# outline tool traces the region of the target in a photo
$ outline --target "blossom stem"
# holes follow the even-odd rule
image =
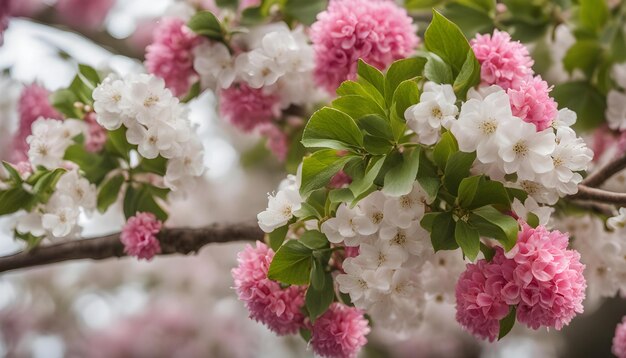
[[[116,257],[125,257],[124,246],[120,240],[119,233],[88,239],[84,239],[33,248],[29,251],[22,251],[8,256],[0,257],[0,272],[38,266],[66,261],[84,259],[101,260]],[[208,244],[247,241],[263,240],[264,234],[259,228],[256,222],[249,222],[229,224],[217,223],[201,228],[167,228],[162,230],[158,237],[161,247],[160,255],[197,253],[202,247]]]
[[[590,175],[582,181],[582,185],[589,187],[597,187],[602,184],[614,175],[620,171],[626,168],[626,155],[613,160]]]
[[[582,184],[578,186],[578,193],[570,196],[569,198],[573,199],[582,200],[587,200],[611,204],[626,205],[626,193],[617,193],[608,191],[601,189],[591,187]]]

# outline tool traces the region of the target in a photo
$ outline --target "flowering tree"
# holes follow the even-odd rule
[[[257,241],[240,252],[232,275],[237,294],[253,318],[279,335],[300,334],[316,354],[326,357],[354,357],[366,343],[372,325],[400,332],[418,329],[434,302],[455,303],[457,323],[477,338],[492,342],[507,335],[516,322],[531,329],[562,329],[584,310],[583,301],[626,294],[626,201],[624,148],[626,69],[624,4],[600,1],[466,1],[407,0],[403,7],[388,0],[274,1],[221,1],[174,10],[155,27],[153,41],[145,50],[145,73],[122,76],[81,65],[69,87],[52,92],[33,84],[20,97],[20,124],[0,173],[0,215],[14,216],[14,236],[26,244],[26,251],[0,259],[1,271],[81,258],[101,259],[128,255],[148,260],[159,254],[190,253],[209,243],[243,240]],[[188,116],[187,104],[205,91],[216,93],[220,116],[240,132],[263,136],[267,148],[290,174],[268,198],[267,209],[258,214],[257,222],[221,223],[199,229],[167,228],[167,202],[172,195],[189,195],[204,173],[203,146]],[[80,240],[79,215],[106,211],[119,201],[127,222],[120,234]],[[626,357],[624,325],[618,326],[612,350],[619,357]],[[436,6],[431,15],[413,11]]]

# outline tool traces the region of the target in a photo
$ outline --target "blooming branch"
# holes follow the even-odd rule
[[[55,263],[64,261],[84,259],[101,260],[116,257],[125,257],[124,246],[120,240],[119,233],[95,238],[72,241],[46,246],[36,247],[29,251],[24,251],[0,258],[0,272]],[[262,240],[264,235],[255,222],[243,222],[245,223],[225,224],[217,223],[201,228],[167,228],[162,230],[158,237],[161,247],[160,255],[181,254],[186,255],[197,252],[205,245],[215,243],[224,243],[238,241],[249,241]]]

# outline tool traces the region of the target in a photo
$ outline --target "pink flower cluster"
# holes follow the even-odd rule
[[[612,353],[618,358],[626,358],[626,316],[623,316],[622,323],[618,324],[616,328],[615,335],[612,342]]]
[[[153,35],[153,42],[146,49],[146,58],[145,65],[149,72],[163,78],[168,88],[177,96],[181,96],[186,94],[193,83],[197,78],[197,74],[193,67],[193,48],[201,42],[201,39],[188,28],[183,20],[178,18],[165,18],[155,29]]]
[[[495,30],[493,35],[487,34],[483,35],[479,34],[470,42],[477,59],[481,65],[481,75],[482,85],[497,85],[503,88],[509,95],[513,114],[527,122],[535,125],[538,131],[548,128],[557,115],[557,103],[548,95],[552,88],[539,76],[535,76],[532,67],[534,63],[526,47],[518,41],[513,41],[508,33]]]
[[[63,118],[61,114],[53,108],[49,101],[50,92],[40,85],[33,83],[23,89],[18,102],[19,122],[19,127],[13,139],[13,154],[12,161],[15,162],[26,160],[29,146],[26,142],[26,138],[31,134],[31,128],[34,121],[41,117],[61,120]]]
[[[533,75],[532,65],[535,63],[530,56],[526,47],[518,41],[512,41],[508,33],[495,30],[493,35],[489,34],[482,35],[477,34],[475,39],[471,39],[470,43],[477,59],[481,65],[481,78],[483,85],[497,85],[506,90],[519,87],[524,80]]]
[[[311,26],[310,35],[314,48],[316,65],[314,74],[317,84],[324,87],[328,92],[333,93],[343,80],[355,79],[358,59],[362,59],[369,64],[382,70],[388,66],[394,61],[409,56],[414,50],[418,43],[415,26],[405,10],[396,5],[395,1],[385,0],[331,0],[327,10],[317,15],[317,21]]]
[[[54,7],[64,23],[73,26],[90,29],[95,29],[101,27],[108,13],[115,3],[115,0],[59,0]]]
[[[467,269],[461,276],[456,286],[457,318],[460,324],[478,337],[492,341],[496,338],[499,328],[498,321],[506,316],[509,306],[517,306],[517,320],[536,330],[541,326],[553,327],[559,330],[570,322],[575,315],[583,311],[582,302],[585,296],[586,283],[582,273],[585,266],[580,263],[580,256],[577,251],[567,249],[568,236],[557,231],[549,231],[541,226],[535,229],[523,223],[516,246],[505,255],[501,248],[496,248],[496,254],[490,262],[481,259],[475,264],[468,264]]]
[[[282,288],[279,283],[271,280],[267,276],[270,264],[274,256],[274,251],[261,242],[257,242],[255,247],[247,245],[245,249],[238,254],[238,266],[232,270],[236,290],[240,300],[244,301],[252,319],[264,324],[279,335],[294,334],[303,326],[304,316],[301,311],[304,304],[304,291],[302,287],[296,286],[291,286],[287,288]]]
[[[239,83],[220,92],[220,113],[222,117],[227,119],[232,125],[245,132],[249,132],[256,128],[262,124],[269,123],[275,118],[279,118],[281,114],[280,103],[280,98],[274,94],[267,94],[261,89],[255,89],[250,87],[244,83]]]
[[[521,83],[519,87],[511,88],[507,91],[510,101],[513,115],[535,125],[538,131],[548,128],[556,117],[558,112],[556,101],[548,95],[552,88],[539,76],[529,78]]]
[[[257,128],[259,134],[267,138],[266,146],[274,155],[281,162],[286,160],[288,152],[289,147],[289,143],[286,134],[281,131],[279,127],[272,123],[261,123]]]
[[[361,310],[335,302],[329,308],[326,312],[315,321],[311,328],[312,337],[310,342],[316,354],[323,357],[334,358],[351,358],[356,357],[361,348],[367,343],[366,335],[370,333],[370,327]]]
[[[131,256],[135,256],[140,259],[151,260],[156,254],[161,252],[160,244],[156,236],[160,231],[162,227],[162,222],[157,219],[154,214],[147,212],[138,213],[133,217],[129,218],[122,230],[120,237],[125,248],[124,251]]]
[[[86,122],[88,131],[87,136],[85,143],[85,148],[90,152],[99,152],[103,149],[105,144],[107,140],[107,133],[106,129],[97,123],[96,116],[96,112],[90,112],[85,115],[84,120]]]

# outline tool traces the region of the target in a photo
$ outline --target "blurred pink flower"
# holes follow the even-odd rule
[[[284,288],[277,282],[270,280],[267,276],[270,264],[274,256],[274,251],[264,244],[257,241],[256,248],[248,245],[238,256],[239,265],[231,271],[238,296],[245,304],[250,313],[251,318],[264,324],[278,335],[296,334],[303,325],[304,317],[301,310],[304,304],[304,292],[302,287],[296,286],[291,286]]]
[[[10,5],[10,12],[12,16],[21,17],[30,17],[36,14],[40,11],[46,6],[43,0],[8,0],[8,2]]]
[[[128,219],[120,235],[121,241],[124,245],[126,253],[139,259],[151,260],[156,254],[161,252],[160,244],[156,236],[160,231],[162,227],[162,222],[157,219],[154,214],[146,212],[141,212]]]
[[[185,21],[179,18],[165,18],[155,29],[153,35],[153,42],[146,49],[146,58],[145,65],[149,72],[158,76],[164,79],[167,87],[177,96],[185,95],[198,76],[193,67],[193,48],[201,42],[201,38],[191,31],[186,25]]]
[[[357,308],[351,307],[336,302],[330,305],[330,308],[311,325],[311,331],[312,335],[310,343],[315,353],[322,357],[335,358],[351,358],[356,357],[358,353],[367,342],[366,336],[371,331],[367,320],[363,315],[363,311]]]
[[[49,101],[50,92],[40,85],[33,83],[22,90],[18,104],[19,122],[19,126],[13,140],[13,148],[12,161],[17,162],[22,161],[27,159],[27,152],[29,147],[25,140],[31,133],[31,127],[34,121],[41,117],[61,120],[63,116],[53,108]]]
[[[256,7],[260,5],[261,4],[261,0],[241,0],[239,3],[239,10],[241,11],[247,8],[252,7]]]
[[[342,170],[341,170],[335,174],[331,179],[329,183],[329,187],[332,188],[342,188],[346,185],[350,184],[352,182],[352,178]]]
[[[538,131],[548,128],[556,118],[558,111],[556,102],[549,94],[552,88],[539,76],[535,76],[521,82],[519,87],[510,88],[507,92],[509,96],[513,115],[535,125]]]
[[[467,264],[467,268],[461,275],[456,286],[456,318],[460,325],[479,338],[493,341],[497,338],[499,330],[499,320],[507,316],[510,310],[503,293],[515,266],[513,261],[505,258],[502,248],[496,248],[496,254],[490,263],[483,259],[478,261],[474,264]]]
[[[221,116],[229,121],[232,125],[245,132],[250,132],[258,126],[262,124],[271,122],[272,120],[281,116],[280,101],[279,97],[274,94],[267,94],[261,89],[254,89],[243,83],[238,83],[220,92],[220,112]]]
[[[9,19],[11,14],[10,1],[6,0],[2,0],[1,2],[0,0],[0,45],[2,45],[4,41],[4,35],[3,37],[4,32],[8,26],[9,23]]]
[[[618,324],[615,331],[615,335],[612,342],[612,353],[618,358],[626,358],[626,315],[622,319],[622,323]]]
[[[519,289],[519,302],[517,312],[517,320],[525,324],[530,328],[537,329],[541,326],[553,327],[559,330],[570,322],[575,315],[583,312],[582,302],[585,297],[586,282],[583,275],[584,265],[580,263],[580,254],[576,251],[567,249],[569,240],[567,235],[555,230],[549,231],[541,226],[533,228],[523,223],[517,243],[513,249],[506,253],[507,257],[515,261],[514,281]]]
[[[58,0],[55,6],[57,12],[62,21],[71,26],[89,29],[96,29],[102,26],[105,19],[108,13],[115,3],[116,0]]]
[[[316,22],[311,26],[310,35],[314,47],[316,65],[314,74],[317,84],[325,88],[329,93],[333,93],[343,81],[355,78],[358,61],[359,57],[369,64],[383,70],[395,60],[407,57],[414,51],[418,44],[417,29],[408,13],[393,1],[385,0],[331,0],[326,11],[318,14]]]
[[[257,128],[259,134],[267,138],[266,146],[275,156],[280,162],[285,161],[288,153],[289,145],[288,138],[285,133],[282,132],[279,127],[271,123],[261,123]]]
[[[105,128],[100,125],[97,121],[95,112],[90,112],[85,115],[84,119],[87,124],[87,137],[85,142],[85,146],[88,152],[99,152],[103,149],[105,144],[107,140],[107,132]]]
[[[482,35],[477,33],[476,38],[470,41],[472,48],[477,58],[481,65],[481,76],[482,84],[487,85],[495,84],[506,90],[510,88],[516,88],[520,86],[521,82],[533,75],[532,66],[534,62],[530,56],[526,47],[518,41],[512,41],[508,33],[495,30],[493,35],[489,34]]]

